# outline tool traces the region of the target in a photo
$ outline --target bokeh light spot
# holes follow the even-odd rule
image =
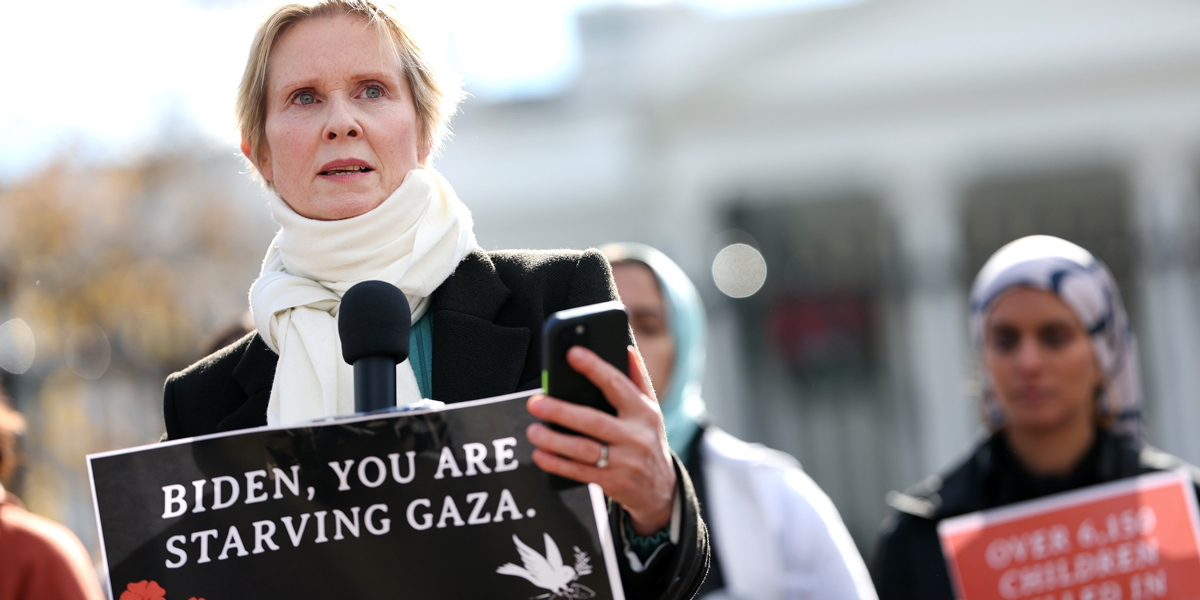
[[[67,343],[66,362],[71,371],[80,377],[87,379],[98,379],[107,371],[111,358],[111,347],[108,337],[100,327],[94,324],[89,324],[76,329],[70,336]]]
[[[720,291],[733,298],[744,298],[752,295],[760,289],[766,280],[767,270],[766,261],[757,249],[747,244],[737,243],[725,247],[718,253],[713,262],[712,271],[714,281]]]
[[[23,319],[15,318],[0,325],[0,368],[16,374],[23,374],[31,367],[36,354],[36,342],[32,329]]]

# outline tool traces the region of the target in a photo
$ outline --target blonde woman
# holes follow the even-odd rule
[[[250,305],[257,331],[167,379],[163,409],[170,439],[268,424],[282,425],[353,412],[352,368],[341,360],[336,317],[342,294],[358,281],[373,279],[394,283],[408,297],[413,317],[412,358],[398,366],[398,404],[429,398],[454,402],[537,388],[540,382],[540,332],[544,319],[555,311],[617,298],[609,267],[599,252],[483,252],[475,241],[470,213],[446,180],[429,166],[462,92],[440,80],[391,9],[365,0],[327,0],[308,5],[288,4],[272,11],[258,29],[239,91],[237,111],[244,154],[275,195],[269,206],[281,229],[266,252],[261,275],[250,290]],[[547,472],[600,485],[615,504],[611,512],[627,597],[688,598],[700,584],[708,565],[707,536],[687,474],[670,453],[653,393],[630,353],[632,380],[584,349],[568,354],[573,367],[597,382],[617,411],[615,416],[541,395],[529,399],[529,411],[541,420],[561,424],[584,435],[566,435],[536,423],[527,432],[535,463]]]

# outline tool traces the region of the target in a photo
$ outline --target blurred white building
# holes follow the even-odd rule
[[[838,8],[741,20],[706,20],[678,9],[606,9],[583,17],[584,65],[573,88],[558,98],[524,103],[467,102],[439,167],[474,211],[479,239],[485,247],[583,247],[618,240],[642,241],[660,247],[685,267],[707,296],[712,330],[706,396],[721,425],[735,434],[792,452],[834,500],[864,550],[886,512],[882,497],[956,461],[979,431],[972,388],[975,370],[966,329],[966,288],[986,257],[1006,241],[1035,232],[1072,238],[1108,262],[1121,283],[1142,343],[1150,441],[1173,453],[1200,463],[1200,311],[1200,160],[1200,4],[1179,0],[989,0],[875,0]],[[736,300],[720,295],[709,276],[711,261],[724,242],[752,239],[769,263],[766,285],[751,298]]]

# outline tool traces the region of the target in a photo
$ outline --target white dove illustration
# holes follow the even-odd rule
[[[564,565],[560,552],[556,544],[548,534],[543,533],[546,552],[544,557],[535,550],[524,543],[514,534],[513,539],[525,567],[520,567],[512,563],[507,563],[497,568],[497,573],[523,577],[538,587],[548,590],[557,595],[565,595],[569,593],[568,584],[577,578],[576,570],[570,566]]]

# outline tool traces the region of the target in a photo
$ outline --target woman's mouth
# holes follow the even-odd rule
[[[1044,388],[1025,388],[1017,390],[1016,396],[1020,400],[1029,403],[1037,403],[1042,402],[1051,397],[1051,391]]]
[[[370,172],[374,170],[364,166],[352,165],[354,166],[348,166],[334,167],[320,172],[319,174],[325,176],[343,176]]]

